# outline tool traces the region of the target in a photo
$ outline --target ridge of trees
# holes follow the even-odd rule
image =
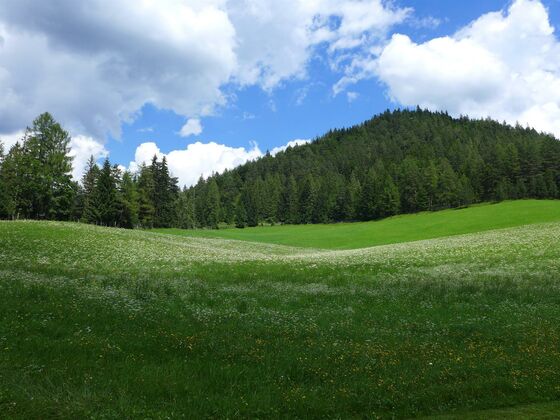
[[[106,159],[101,168],[91,157],[80,184],[71,179],[72,163],[68,155],[70,136],[47,112],[38,117],[19,142],[6,152],[0,143],[0,218],[19,218],[79,221],[107,226],[140,227],[218,228],[222,224],[242,227],[278,223],[295,224],[374,220],[398,214],[458,207],[479,202],[526,198],[560,198],[560,142],[553,137],[518,125],[514,127],[491,120],[473,120],[466,117],[452,118],[446,113],[416,110],[386,112],[357,126],[331,131],[307,145],[290,148],[272,157],[268,152],[264,157],[223,173],[200,179],[196,185],[180,190],[177,179],[170,174],[165,157],[160,161],[155,156],[149,165],[141,165],[136,174],[121,170]]]

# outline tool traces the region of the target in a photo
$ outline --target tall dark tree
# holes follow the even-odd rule
[[[99,219],[99,214],[97,213],[97,209],[93,201],[95,188],[100,171],[93,156],[90,156],[86,168],[86,170],[82,178],[82,188],[81,193],[83,197],[82,202],[83,210],[81,220],[88,223],[96,223]]]
[[[149,167],[144,164],[140,165],[137,182],[138,204],[138,212],[139,224],[144,228],[150,228],[154,227],[154,218],[155,210],[152,198],[154,193],[153,191],[155,187],[152,171]]]
[[[247,225],[247,213],[245,209],[245,206],[244,201],[241,196],[236,200],[235,213],[235,226],[238,228],[245,228]]]
[[[293,175],[290,175],[286,181],[283,193],[281,198],[279,214],[280,214],[280,221],[289,224],[295,224],[299,222],[299,193],[297,184]]]
[[[100,172],[96,183],[93,195],[93,202],[96,209],[97,218],[96,222],[104,226],[115,226],[118,224],[119,208],[119,204],[117,194],[117,187],[113,169],[108,159],[106,159]]]
[[[175,215],[176,224],[175,222],[176,227],[183,229],[194,229],[196,226],[196,219],[195,212],[193,191],[185,188],[182,192],[179,193],[179,196],[175,204],[176,206],[176,217]]]
[[[211,179],[208,185],[205,204],[206,210],[206,216],[207,226],[217,230],[220,219],[220,195],[218,186],[215,179]]]
[[[120,212],[118,224],[122,227],[131,229],[139,225],[139,197],[136,184],[131,174],[127,171],[125,171],[120,182],[119,195],[119,202]]]
[[[71,178],[72,160],[69,154],[70,136],[54,119],[49,113],[44,113],[35,119],[31,127],[27,129],[23,139],[17,170],[19,179],[20,193],[18,206],[23,216],[38,219],[47,219],[68,220],[71,216],[76,188]]]

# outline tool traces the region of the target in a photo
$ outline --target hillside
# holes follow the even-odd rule
[[[474,411],[473,418],[490,415],[545,414],[555,410],[560,380],[560,297],[558,280],[560,271],[560,221],[456,236],[352,250],[319,250],[231,240],[184,237],[60,222],[0,222],[0,412],[8,418],[120,418],[127,417],[264,418],[268,417],[329,418],[403,418]]]
[[[183,194],[186,205],[178,220],[179,228],[216,227],[222,222],[240,227],[269,223],[302,224],[377,220],[394,215],[453,208],[474,203],[524,198],[560,198],[560,142],[554,138],[523,127],[513,127],[490,120],[455,119],[446,114],[419,110],[413,111],[385,112],[355,127],[331,131],[310,144],[289,149],[274,156],[270,155],[199,183]]]
[[[154,232],[193,237],[219,238],[323,249],[351,249],[436,238],[518,226],[537,223],[560,221],[560,200],[518,200],[489,205],[478,205],[466,208],[397,216],[379,221],[354,223],[343,223],[323,225],[284,225],[266,226],[242,229],[226,229],[214,230],[204,229],[192,230],[170,229],[155,229]]]

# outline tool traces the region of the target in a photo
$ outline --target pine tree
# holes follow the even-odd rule
[[[116,226],[118,221],[118,206],[117,189],[112,166],[111,165],[108,159],[106,159],[100,172],[97,180],[93,195],[93,204],[96,210],[97,218],[96,222],[104,226]]]
[[[27,216],[32,218],[66,220],[70,218],[75,189],[71,177],[72,166],[71,159],[68,155],[69,151],[70,136],[53,118],[49,113],[44,113],[34,120],[31,128],[27,129],[23,145],[24,153],[26,157],[25,161],[24,190],[30,205]]]
[[[376,204],[375,214],[375,218],[384,218],[398,214],[400,210],[400,194],[397,186],[389,175],[385,175],[385,179],[376,187],[381,190]]]
[[[152,201],[154,186],[153,176],[151,169],[144,164],[140,166],[137,182],[138,202],[138,212],[139,224],[144,228],[150,228],[154,227],[154,217],[155,209]]]
[[[4,147],[2,142],[0,140],[0,219],[6,219],[9,215],[9,210],[8,206],[9,200],[9,195],[8,191],[7,186],[4,180],[3,169],[3,163],[5,158],[4,153]]]
[[[27,160],[24,150],[21,143],[17,142],[10,150],[8,154],[4,157],[2,164],[2,169],[0,173],[0,183],[2,183],[6,196],[6,200],[3,204],[3,208],[7,218],[14,219],[18,219],[21,217],[29,217],[30,209],[31,205],[29,196],[25,194],[25,185],[27,181],[25,177],[27,171],[25,167]]]
[[[93,196],[96,184],[100,171],[93,156],[91,155],[86,167],[86,170],[82,178],[82,184],[83,208],[81,220],[87,223],[97,223],[99,219],[99,214],[97,213],[97,209],[93,202],[94,197]]]
[[[206,220],[207,226],[213,229],[218,229],[219,220],[220,212],[220,196],[218,187],[215,179],[213,177],[209,182],[207,191],[205,207],[206,207]]]
[[[238,228],[245,228],[247,225],[247,211],[246,213],[244,202],[240,196],[236,201],[235,214],[235,226]]]
[[[315,210],[317,205],[318,197],[318,191],[317,184],[312,174],[308,174],[304,179],[303,184],[301,188],[299,204],[300,212],[300,223],[305,224],[312,223],[314,220]]]
[[[447,159],[444,158],[440,161],[438,177],[437,196],[436,194],[437,205],[441,208],[448,208],[456,206],[458,202],[458,181],[457,176]]]
[[[131,229],[135,227],[139,224],[139,197],[136,184],[133,179],[131,174],[127,171],[125,171],[122,177],[122,181],[120,183],[120,189],[119,193],[121,214],[120,215],[119,226]]]
[[[378,175],[374,169],[370,169],[367,173],[361,192],[358,214],[361,220],[374,220],[377,216],[377,202],[379,198],[378,181]]]
[[[281,221],[288,224],[295,224],[299,222],[299,196],[298,187],[294,177],[291,174],[287,179],[283,195],[282,193],[281,208],[280,212]]]
[[[185,229],[193,229],[196,227],[195,218],[195,213],[193,191],[185,188],[180,194],[176,202],[176,209],[175,224],[178,228]]]
[[[247,225],[251,227],[258,226],[259,222],[259,210],[258,193],[258,189],[254,180],[252,183],[246,184],[242,191],[240,199],[242,202],[242,206],[245,212]]]

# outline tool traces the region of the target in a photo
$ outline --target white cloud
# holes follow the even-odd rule
[[[149,164],[155,154],[160,159],[166,156],[170,172],[175,176],[179,178],[180,185],[185,185],[190,186],[195,184],[201,175],[206,178],[216,172],[221,173],[227,169],[231,169],[248,161],[256,159],[262,156],[262,153],[256,144],[253,144],[251,149],[239,148],[234,148],[213,142],[207,143],[196,142],[188,145],[184,150],[174,150],[166,154],[162,153],[156,143],[150,142],[139,145],[135,154],[135,161],[130,163],[130,169],[134,171],[143,163]]]
[[[206,115],[225,100],[220,88],[237,69],[235,30],[221,0],[198,1],[168,0],[154,1],[116,0],[109,4],[103,0],[80,2],[61,0],[55,3],[26,0],[0,0],[0,35],[4,40],[0,55],[0,132],[10,132],[21,128],[47,109],[71,131],[103,138],[109,133],[119,137],[122,122],[132,121],[144,104],[150,103],[160,108],[172,110],[180,115]]]
[[[560,138],[560,44],[549,21],[548,11],[539,0],[516,0],[506,11],[485,14],[452,36],[437,38],[418,45],[405,35],[394,35],[375,63],[369,63],[368,71],[375,73],[388,87],[390,96],[394,101],[407,106],[419,105],[431,109],[446,110],[453,114],[467,114],[474,117],[490,117],[512,123],[527,124],[539,130],[553,133]]]
[[[351,91],[350,91],[348,92],[347,93],[347,100],[350,104],[351,103],[358,99],[359,95],[359,93]]]
[[[192,135],[199,135],[202,133],[203,129],[200,121],[201,120],[192,118],[187,120],[187,121],[181,129],[179,134],[183,137],[188,137]]]
[[[71,139],[69,157],[70,155],[73,159],[72,163],[73,167],[72,175],[75,180],[80,181],[86,168],[88,161],[92,155],[96,161],[101,158],[106,158],[109,154],[102,143],[90,137],[82,136],[76,136]]]
[[[252,143],[249,149],[243,147],[235,148],[213,142],[206,143],[198,142],[187,145],[186,149],[172,151],[168,153],[163,153],[155,142],[145,142],[138,146],[135,153],[135,160],[131,162],[128,169],[134,172],[138,171],[140,165],[145,164],[149,165],[155,155],[160,160],[165,156],[172,175],[178,177],[180,185],[190,186],[196,184],[201,175],[206,178],[215,173],[222,173],[226,170],[232,169],[245,163],[260,158],[263,154],[256,143]],[[290,147],[295,147],[310,143],[310,140],[296,139],[282,146],[274,148],[271,152],[272,156]]]
[[[102,139],[109,134],[119,138],[122,123],[134,120],[143,106],[148,103],[183,116],[206,116],[228,101],[222,87],[232,82],[242,85],[257,85],[269,91],[285,80],[305,77],[308,63],[317,52],[316,46],[327,44],[334,68],[347,61],[345,51],[358,49],[363,52],[376,48],[392,25],[401,22],[410,15],[410,9],[400,9],[380,0],[159,0],[115,0],[109,3],[104,0],[41,2],[30,0],[0,0],[0,133],[9,133],[22,129],[40,113],[48,110],[71,131]]]
[[[17,131],[17,132],[9,134],[0,135],[0,142],[2,143],[4,147],[4,151],[7,153],[13,145],[14,145],[19,141],[20,143],[24,136],[24,131]]]
[[[295,147],[307,144],[311,142],[311,140],[307,139],[296,139],[291,141],[290,141],[285,145],[279,147],[273,148],[270,152],[271,155],[274,156],[279,153],[284,151],[288,148],[291,147]]]

